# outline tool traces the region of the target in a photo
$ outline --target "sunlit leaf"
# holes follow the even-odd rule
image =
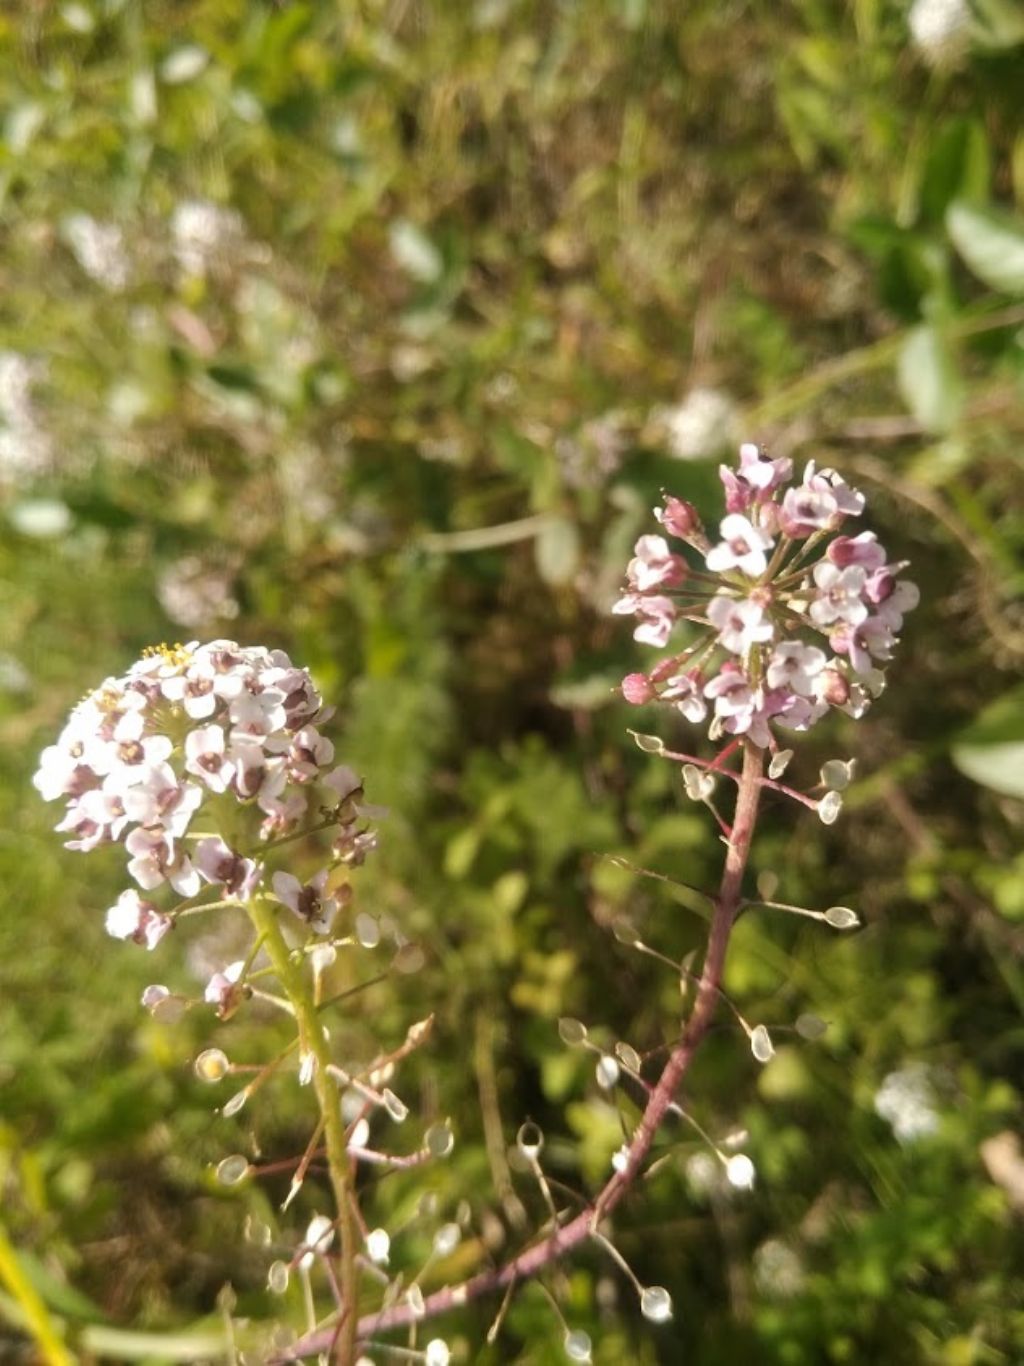
[[[955,246],[972,273],[992,289],[1012,295],[1024,294],[1024,220],[1000,208],[984,207],[959,201],[951,205],[946,216],[947,229]]]
[[[898,376],[901,392],[912,414],[926,430],[938,433],[948,431],[961,411],[964,395],[963,386],[947,344],[938,329],[930,325],[921,325],[910,332],[901,350],[898,363]]]

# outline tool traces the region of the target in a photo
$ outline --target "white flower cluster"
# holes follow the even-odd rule
[[[10,351],[0,351],[0,482],[29,479],[44,472],[53,461],[53,442],[42,424],[32,388],[44,373],[40,362]]]
[[[355,865],[374,845],[375,835],[355,828],[356,810],[348,799],[359,791],[359,781],[348,767],[331,768],[335,748],[317,729],[329,715],[307,671],[295,666],[284,651],[242,647],[220,639],[210,644],[162,647],[146,653],[123,677],[109,678],[74,709],[57,743],[44,751],[33,782],[45,800],[65,799],[67,811],[55,829],[70,835],[65,846],[78,852],[121,841],[128,855],[128,872],[144,892],[167,884],[184,899],[193,898],[205,883],[220,887],[225,897],[246,901],[264,876],[261,864],[230,847],[218,834],[194,838],[186,833],[199,808],[230,797],[256,811],[263,840],[290,830],[307,813],[309,785],[319,780],[330,794],[321,804],[337,810],[340,829],[333,851],[336,861]],[[154,948],[172,922],[133,888],[124,892],[106,917],[109,933]],[[340,901],[324,893],[325,871],[305,887],[287,873],[276,873],[272,882],[277,898],[316,932],[326,933]]]
[[[691,390],[677,406],[664,410],[659,414],[664,424],[671,454],[681,460],[697,460],[719,456],[733,443],[738,416],[738,411],[732,398],[722,390],[705,387],[699,387]]]
[[[937,1107],[937,1098],[929,1068],[924,1063],[912,1063],[886,1075],[874,1099],[874,1108],[877,1114],[891,1125],[894,1135],[900,1143],[907,1144],[932,1135],[938,1130],[940,1119]]]
[[[64,238],[82,270],[94,281],[113,292],[123,291],[130,283],[130,269],[124,233],[116,223],[100,221],[85,213],[75,213],[65,219],[62,226]]]
[[[726,508],[717,543],[710,542],[693,507],[670,495],[654,513],[667,533],[685,542],[703,558],[704,569],[696,572],[662,535],[641,536],[627,570],[627,590],[612,610],[637,616],[636,640],[662,649],[680,620],[697,627],[692,644],[660,661],[649,674],[633,673],[623,680],[623,695],[634,705],[656,700],[671,703],[691,721],[700,723],[712,709],[711,736],[746,735],[758,746],[775,746],[768,723],[803,732],[835,706],[858,718],[885,685],[881,665],[890,660],[904,616],[920,600],[916,585],[896,577],[904,565],[891,562],[872,531],[836,536],[846,519],[861,515],[866,500],[834,471],[807,464],[801,484],[791,487],[792,461],[766,458],[754,444],[741,446],[739,471],[721,466]]]
[[[955,66],[969,50],[971,35],[971,7],[967,0],[914,0],[909,12],[907,20],[912,42],[928,65],[939,68]]]
[[[245,229],[241,216],[234,210],[221,207],[204,200],[187,200],[176,205],[170,222],[174,253],[182,270],[186,275],[201,278],[207,274],[210,268],[244,243]]]

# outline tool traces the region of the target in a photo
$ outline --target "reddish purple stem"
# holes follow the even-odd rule
[[[617,1206],[636,1179],[683,1078],[712,1023],[721,988],[729,936],[740,901],[742,882],[751,846],[762,785],[764,751],[744,741],[743,761],[732,831],[693,1010],[677,1045],[673,1048],[631,1140],[622,1169],[613,1174],[592,1205],[500,1267],[485,1270],[458,1285],[444,1287],[427,1297],[419,1314],[406,1302],[362,1317],[357,1328],[360,1340],[447,1312],[481,1296],[505,1289],[515,1282],[528,1279],[590,1237],[601,1219]],[[302,1337],[280,1361],[295,1361],[328,1350],[335,1334],[332,1328]]]

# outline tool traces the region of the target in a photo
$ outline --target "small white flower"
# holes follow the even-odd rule
[[[636,593],[628,593],[618,600],[611,609],[614,614],[635,614],[641,622],[634,631],[634,640],[660,648],[666,644],[678,615],[672,600],[662,595],[644,595]]]
[[[316,727],[310,725],[302,728],[295,736],[288,754],[289,769],[294,781],[307,781],[317,776],[320,770],[332,762],[334,755],[334,746],[332,742],[319,734]]]
[[[339,901],[333,896],[324,894],[329,872],[325,868],[304,885],[292,874],[278,871],[273,875],[272,884],[275,896],[316,933],[325,934],[330,932],[331,926],[339,908]]]
[[[214,715],[218,700],[214,687],[215,677],[213,669],[193,662],[186,673],[170,677],[162,681],[161,688],[164,697],[171,701],[179,702],[189,717],[195,719],[204,719]]]
[[[704,690],[705,697],[714,699],[716,715],[724,717],[746,716],[752,712],[755,705],[755,698],[747,677],[740,668],[724,666],[719,674],[710,680]]]
[[[360,790],[363,784],[353,769],[343,765],[335,768],[323,777],[322,781],[325,786],[331,789],[339,803],[344,801],[354,793]]]
[[[916,584],[908,580],[901,580],[896,582],[891,593],[878,604],[876,616],[893,632],[899,631],[903,624],[903,614],[917,607],[920,601],[920,591]]]
[[[151,890],[166,881],[183,897],[192,897],[199,891],[200,880],[187,855],[175,853],[173,839],[163,831],[139,827],[130,832],[125,841],[125,848],[132,857],[128,864],[128,871],[144,890]]]
[[[126,816],[132,821],[147,827],[158,825],[175,838],[181,837],[202,800],[202,790],[193,783],[179,783],[172,768],[166,763],[141,766],[139,780],[125,789],[120,797]],[[117,774],[112,774],[104,781],[104,791],[117,796]]]
[[[242,900],[248,900],[263,871],[253,860],[244,858],[236,853],[218,836],[201,840],[196,846],[194,861],[200,875],[208,882],[222,885],[228,894]]]
[[[764,609],[759,603],[751,600],[738,600],[721,593],[711,600],[707,612],[708,618],[719,631],[719,641],[728,651],[743,656],[756,644],[770,641],[775,633],[771,621],[766,619]]]
[[[786,457],[775,459],[767,458],[756,444],[748,442],[742,444],[739,449],[740,463],[739,477],[753,490],[758,494],[766,494],[789,480],[792,474],[792,461]]]
[[[229,703],[228,714],[236,734],[264,738],[283,730],[288,720],[288,716],[283,705],[285,695],[275,687],[266,687],[257,692],[243,691]]]
[[[240,960],[230,964],[221,971],[215,972],[208,981],[204,994],[205,1001],[216,1006],[218,1014],[225,1019],[236,1010],[242,999],[238,986],[245,964]]]
[[[755,527],[748,518],[739,513],[731,513],[722,520],[720,527],[722,541],[708,552],[705,558],[708,569],[716,574],[736,567],[750,577],[756,577],[764,573],[767,566],[766,552],[772,548],[773,542],[771,536]]]
[[[147,949],[153,950],[172,926],[171,918],[162,914],[149,902],[141,900],[135,889],[126,889],[119,897],[117,902],[107,911],[105,925],[108,935],[124,940],[130,939],[139,944],[144,944]]]
[[[707,707],[702,695],[702,687],[700,678],[689,673],[673,675],[666,680],[665,688],[660,695],[663,700],[672,701],[680,712],[691,722],[701,722],[707,714]]]
[[[837,502],[831,491],[825,487],[817,489],[801,486],[786,490],[779,513],[779,523],[786,535],[795,538],[803,538],[818,530],[830,527],[840,516]]]
[[[217,793],[225,792],[234,774],[234,765],[227,757],[224,729],[219,725],[215,724],[193,730],[187,736],[185,742],[185,767],[187,771],[199,777],[210,791]]]
[[[780,641],[773,649],[768,665],[766,677],[769,688],[788,688],[805,698],[813,693],[813,680],[827,664],[826,655],[821,650],[797,641]]]
[[[869,610],[863,599],[866,577],[864,569],[855,565],[841,569],[826,560],[815,566],[813,576],[818,592],[809,609],[809,615],[817,626],[826,626],[838,621],[857,626],[867,618]]]

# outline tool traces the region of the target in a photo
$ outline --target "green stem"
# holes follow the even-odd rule
[[[25,1274],[13,1246],[0,1225],[0,1282],[5,1285],[20,1307],[24,1315],[26,1328],[34,1340],[46,1366],[71,1366],[72,1358],[61,1339],[59,1331],[51,1317],[44,1302]]]
[[[254,897],[249,906],[250,917],[264,944],[282,987],[294,1009],[299,1031],[300,1053],[311,1054],[315,1061],[314,1086],[323,1125],[330,1178],[338,1216],[343,1321],[336,1345],[336,1359],[340,1366],[353,1366],[358,1322],[359,1269],[356,1258],[360,1240],[352,1208],[353,1180],[341,1111],[341,1098],[338,1085],[328,1069],[332,1061],[328,1039],[302,966],[294,961],[277,919],[278,906],[265,898]]]

